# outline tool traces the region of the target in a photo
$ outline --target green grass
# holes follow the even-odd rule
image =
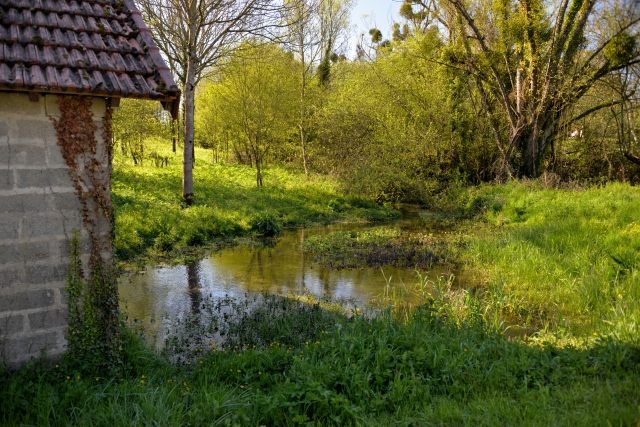
[[[445,282],[432,283],[422,277],[416,291],[423,305],[404,304],[395,289],[387,289],[379,299],[381,306],[348,309],[330,302],[268,295],[258,300],[205,302],[202,317],[175,320],[165,352],[158,354],[129,330],[124,333],[123,364],[102,373],[81,361],[66,359],[56,367],[35,363],[12,374],[0,369],[0,425],[182,426],[219,425],[239,426],[282,425],[444,426],[513,425],[538,426],[637,426],[640,421],[640,272],[640,189],[620,184],[577,191],[547,189],[534,182],[515,182],[502,186],[467,189],[457,195],[457,216],[474,217],[477,232],[469,236],[467,221],[464,230],[466,244],[457,253],[468,268],[485,281],[472,289],[458,289]],[[196,227],[229,224],[229,235],[249,234],[254,213],[270,209],[283,224],[298,225],[315,218],[348,219],[355,207],[326,180],[299,183],[300,176],[278,168],[271,169],[273,187],[253,190],[251,171],[244,167],[201,165],[196,192],[213,200],[184,210],[179,203],[179,171],[116,166],[116,195],[120,233],[127,230],[143,240],[130,251],[153,251],[158,223],[176,235],[175,246],[190,244],[182,239]],[[382,243],[396,231],[364,234],[364,241]],[[512,323],[527,326],[521,331],[504,328]],[[120,245],[136,241],[131,237],[120,237]],[[315,243],[331,246],[331,240]]]
[[[197,335],[181,344],[194,350],[178,365],[153,353],[130,332],[125,338],[125,365],[105,377],[70,360],[52,368],[30,366],[11,376],[0,373],[0,425],[184,426],[219,425],[255,426],[266,425],[396,425],[400,426],[429,425],[473,426],[482,425],[633,426],[640,420],[640,349],[604,338],[585,346],[560,348],[544,342],[508,341],[485,320],[477,300],[468,296],[463,307],[453,310],[452,293],[445,293],[440,299],[427,301],[401,323],[390,309],[379,310],[375,317],[339,310],[321,302],[270,296],[259,305],[239,305],[225,327],[234,340],[225,349],[197,340]]]
[[[264,188],[257,188],[255,184],[255,170],[247,166],[215,164],[207,160],[208,152],[197,148],[194,178],[196,199],[194,205],[187,207],[181,201],[181,165],[179,157],[166,152],[161,153],[172,157],[167,168],[156,168],[149,161],[142,166],[134,166],[120,156],[116,158],[113,173],[112,195],[116,216],[116,232],[115,247],[117,258],[123,261],[160,255],[170,258],[180,257],[183,250],[204,245],[211,242],[228,240],[235,237],[254,235],[264,217],[272,217],[283,227],[302,227],[339,221],[381,221],[397,216],[397,212],[383,208],[363,197],[345,195],[339,191],[337,183],[327,178],[316,176],[307,179],[303,174],[280,167],[270,166],[264,172]]]
[[[482,218],[494,225],[497,231],[471,239],[467,254],[467,264],[486,277],[490,289],[499,290],[499,298],[509,298],[527,311],[538,326],[564,329],[572,335],[599,334],[613,335],[617,339],[639,343],[640,307],[640,188],[622,184],[615,184],[578,191],[546,189],[536,182],[512,183],[502,186],[486,186],[468,192],[459,201],[459,205],[466,205],[467,209],[484,212]]]

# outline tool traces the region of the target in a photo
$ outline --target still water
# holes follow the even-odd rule
[[[387,267],[383,270],[370,268],[331,270],[313,262],[313,254],[302,253],[301,244],[309,236],[337,231],[361,230],[385,227],[395,227],[422,231],[433,227],[432,221],[420,216],[420,212],[416,210],[404,211],[401,219],[382,225],[340,224],[296,230],[286,230],[273,244],[259,247],[238,246],[217,251],[195,264],[169,267],[148,267],[145,272],[129,273],[122,276],[119,285],[122,309],[128,313],[130,319],[141,320],[147,335],[163,337],[163,318],[179,318],[190,312],[198,312],[204,298],[241,297],[248,293],[309,293],[334,299],[347,299],[362,303],[382,294],[389,279],[392,285],[412,288],[417,281],[414,269],[398,269]],[[446,271],[435,271],[431,274],[449,273]]]

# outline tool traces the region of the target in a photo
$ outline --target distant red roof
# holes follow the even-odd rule
[[[85,1],[63,0],[0,0],[0,91],[20,91],[150,99],[162,101],[165,108],[177,118],[180,94],[171,74],[132,0],[93,0]]]

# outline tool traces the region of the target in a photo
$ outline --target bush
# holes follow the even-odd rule
[[[282,227],[277,219],[275,215],[267,211],[265,211],[260,213],[255,216],[252,222],[251,229],[260,235],[267,237],[273,237],[277,236],[281,233]]]

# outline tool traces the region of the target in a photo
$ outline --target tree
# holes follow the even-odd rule
[[[635,1],[579,0],[559,0],[555,3],[542,0],[501,0],[491,3],[484,1],[473,3],[462,0],[441,0],[437,6],[416,1],[424,6],[434,7],[429,13],[438,17],[439,26],[448,32],[448,48],[443,53],[443,58],[450,66],[465,70],[474,81],[482,101],[484,114],[489,118],[497,146],[503,158],[497,179],[502,179],[512,165],[518,175],[534,177],[540,173],[541,162],[567,123],[576,119],[567,114],[597,81],[640,60],[640,53],[637,48],[638,28],[640,12]],[[592,112],[609,105],[592,106]]]
[[[283,11],[282,5],[275,0],[137,0],[155,41],[167,59],[172,70],[177,76],[183,87],[184,99],[184,139],[182,196],[187,204],[192,204],[194,195],[193,186],[194,103],[195,90],[198,84],[211,68],[237,44],[241,36],[248,32],[268,32],[280,22]]]
[[[292,4],[288,18],[289,25],[288,29],[287,46],[294,54],[299,65],[300,83],[299,91],[300,97],[298,119],[298,125],[302,158],[305,174],[309,175],[307,150],[308,134],[308,121],[310,114],[309,85],[317,68],[320,82],[325,85],[329,79],[331,59],[339,57],[338,53],[342,38],[345,34],[348,26],[348,16],[353,0],[304,0]]]
[[[198,122],[214,122],[220,133],[227,132],[236,145],[236,153],[239,158],[246,158],[248,163],[256,168],[256,183],[259,188],[263,185],[263,169],[266,158],[272,149],[285,143],[295,126],[295,111],[297,103],[297,88],[299,84],[295,71],[298,65],[289,53],[272,44],[254,43],[245,42],[232,56],[225,61],[219,74],[207,82],[201,100],[209,106],[199,114]]]
[[[638,92],[640,88],[640,75],[638,75],[638,67],[627,67],[612,74],[610,78],[610,86],[615,93],[617,102],[611,102],[611,112],[616,124],[616,128],[617,138],[621,154],[629,161],[640,166],[640,155],[638,151],[640,148],[640,143],[637,133],[638,122],[637,118],[638,100]]]
[[[165,138],[169,136],[167,125],[170,119],[169,115],[161,109],[159,103],[152,103],[143,100],[127,99],[122,99],[120,106],[114,110],[113,119],[113,135],[114,145],[119,146],[123,155],[129,155],[136,165],[143,162],[145,156],[144,149],[144,141],[148,138],[152,137]]]

